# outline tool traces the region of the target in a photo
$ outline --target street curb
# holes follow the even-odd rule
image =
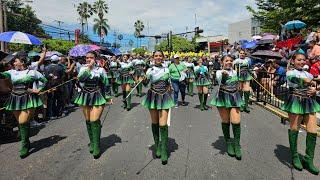
[[[284,111],[283,111],[280,109],[275,107],[268,104],[264,105],[264,103],[262,102],[255,102],[254,99],[251,98],[252,102],[257,105],[261,107],[278,116],[281,118],[281,123],[284,124],[285,124],[285,121],[289,121],[288,114]],[[317,136],[320,137],[320,128],[318,125],[317,132]],[[301,125],[302,129],[306,130],[306,126],[305,125]]]

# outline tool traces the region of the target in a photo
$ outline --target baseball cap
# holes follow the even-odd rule
[[[179,58],[181,57],[177,54],[175,54],[174,57],[174,59]]]
[[[50,60],[52,61],[50,62],[55,62],[60,60],[60,57],[56,55],[52,55],[54,56],[51,56]]]

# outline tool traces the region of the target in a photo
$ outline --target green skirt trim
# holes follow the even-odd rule
[[[121,76],[116,79],[116,83],[121,85],[124,84],[134,84],[135,82],[132,76]]]
[[[197,78],[195,82],[195,85],[198,86],[207,86],[211,85],[211,81],[206,78]]]
[[[9,98],[5,104],[5,109],[9,111],[18,110],[24,110],[29,109],[38,108],[43,106],[43,103],[39,95],[33,94],[27,94],[19,95],[11,94]]]
[[[239,91],[237,91],[233,93],[231,93],[223,91],[219,91],[217,95],[216,93],[210,103],[210,105],[218,107],[231,108],[239,108],[243,106],[244,104],[244,102]]]
[[[106,104],[111,98],[110,96],[102,95],[103,94],[99,91],[91,92],[79,91],[81,92],[78,92],[74,100],[74,103],[80,106],[101,106]]]
[[[295,114],[299,114],[303,115],[304,114],[308,114],[313,113],[320,112],[320,106],[319,104],[314,97],[308,98],[303,98],[296,96],[290,94],[288,98],[285,102],[281,108],[282,110],[286,112]]]
[[[164,94],[158,94],[150,90],[148,90],[147,94],[143,100],[142,99],[141,105],[147,109],[153,109],[158,110],[165,109],[169,109],[173,107],[174,107],[174,102],[169,92],[168,92]]]

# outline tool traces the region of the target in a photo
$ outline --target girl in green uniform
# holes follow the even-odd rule
[[[208,68],[202,64],[204,60],[200,59],[198,60],[198,64],[194,69],[195,74],[196,78],[195,84],[196,84],[198,91],[199,98],[201,111],[206,110],[208,110],[207,105],[208,92],[208,88],[211,83],[209,79]]]
[[[250,95],[251,86],[250,88],[250,82],[252,79],[251,73],[249,69],[250,67],[250,59],[246,57],[246,54],[244,50],[240,50],[239,54],[239,58],[234,61],[234,66],[238,74],[240,83],[240,88],[242,91],[244,99],[244,104],[241,108],[241,111],[244,111],[248,113],[250,112],[249,106],[248,106]]]
[[[133,77],[133,72],[134,74],[133,68],[133,64],[129,60],[128,61],[129,57],[128,55],[124,55],[122,58],[123,62],[119,62],[120,66],[120,75],[117,80],[117,83],[121,85],[122,87],[124,104],[124,108],[128,110],[126,111],[130,111],[131,109],[131,95],[126,99],[125,99],[130,92],[131,90],[131,85],[135,83]]]
[[[86,64],[80,70],[78,77],[79,83],[80,81],[81,91],[77,95],[74,101],[76,105],[77,104],[82,108],[86,122],[87,129],[89,137],[90,143],[89,147],[89,151],[95,159],[99,158],[101,154],[100,149],[101,123],[100,118],[104,109],[105,105],[110,101],[111,105],[113,103],[108,91],[107,90],[109,85],[108,78],[106,72],[103,68],[95,66],[96,54],[92,52],[88,52],[86,56]]]
[[[318,175],[320,170],[316,167],[315,167],[313,162],[317,136],[317,123],[316,112],[320,112],[320,106],[316,100],[315,96],[316,94],[316,84],[313,80],[313,76],[309,73],[303,70],[303,67],[306,63],[306,55],[297,53],[293,57],[294,69],[287,72],[287,81],[289,88],[289,95],[282,108],[284,111],[288,112],[289,117],[290,121],[290,128],[288,131],[290,148],[292,159],[292,163],[294,168],[301,171],[303,167],[313,174]],[[305,121],[307,133],[306,140],[306,149],[305,151],[306,155],[302,159],[302,163],[300,160],[299,155],[297,151],[297,142],[300,126],[301,120]]]
[[[238,89],[239,83],[237,73],[233,68],[233,58],[227,54],[226,56],[222,57],[223,69],[216,72],[216,78],[219,85],[219,89],[215,97],[214,96],[210,104],[217,107],[222,121],[222,129],[227,146],[227,151],[228,155],[232,157],[235,156],[237,160],[241,160],[242,156],[240,142],[240,135],[241,131],[240,124],[240,108],[243,104],[243,99],[242,101],[241,95]],[[230,137],[230,123],[231,121],[234,137],[234,142]]]
[[[30,145],[29,136],[29,132],[30,126],[29,121],[34,113],[36,108],[40,107],[44,104],[40,98],[39,92],[43,89],[47,81],[43,75],[39,72],[35,70],[30,70],[26,69],[26,63],[27,59],[24,57],[16,57],[13,64],[15,69],[7,71],[1,73],[2,76],[11,79],[13,86],[11,94],[5,105],[5,109],[12,112],[14,116],[17,120],[19,124],[18,126],[20,134],[21,146],[20,153],[20,157],[23,158],[27,157],[29,154]],[[33,86],[34,82],[39,82],[43,82],[38,84],[38,89],[34,89]]]
[[[169,69],[162,64],[164,56],[161,51],[156,51],[153,56],[154,58],[154,63],[155,63],[153,67],[148,69],[146,73],[146,82],[150,82],[150,88],[148,91],[146,96],[142,102],[142,106],[143,106],[149,110],[152,122],[152,131],[155,143],[156,158],[160,158],[161,156],[162,164],[167,164],[168,158],[168,127],[167,122],[169,109],[174,106],[174,102],[171,96],[170,75]],[[158,132],[160,128],[160,133]]]

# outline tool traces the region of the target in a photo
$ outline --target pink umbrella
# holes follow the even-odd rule
[[[74,47],[69,51],[69,56],[78,57],[85,56],[88,52],[92,51],[96,51],[102,49],[99,46],[95,45],[78,45]]]
[[[271,34],[268,34],[264,36],[263,35],[262,40],[275,40],[277,37],[276,36]]]

